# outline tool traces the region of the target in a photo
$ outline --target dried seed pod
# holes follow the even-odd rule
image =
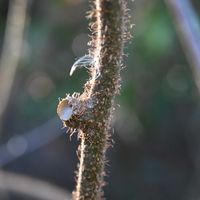
[[[72,105],[70,105],[68,100],[66,99],[64,99],[60,101],[57,108],[57,113],[60,118],[62,121],[66,121],[70,119],[73,113],[73,110]]]

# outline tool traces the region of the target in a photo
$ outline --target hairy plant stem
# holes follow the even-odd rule
[[[93,31],[91,45],[90,54],[95,58],[95,63],[90,72],[91,77],[85,85],[85,88],[83,94],[70,97],[69,95],[58,104],[58,115],[61,117],[65,109],[69,113],[64,121],[64,125],[80,130],[79,135],[81,139],[81,144],[78,151],[80,159],[79,169],[77,175],[77,183],[76,190],[73,195],[74,200],[97,200],[103,198],[102,188],[104,184],[103,180],[105,173],[104,169],[106,161],[105,156],[106,151],[110,145],[110,127],[111,115],[113,108],[113,102],[115,95],[119,93],[120,87],[120,72],[122,64],[122,59],[124,43],[127,39],[126,30],[125,26],[127,22],[126,4],[124,0],[94,0],[90,2],[93,4],[90,16],[92,20],[91,27]],[[71,109],[73,110],[73,114],[71,116]]]
[[[97,59],[95,68],[98,68],[101,75],[93,84],[89,92],[89,98],[93,97],[98,102],[94,108],[96,115],[94,119],[94,127],[89,126],[85,127],[81,135],[80,163],[76,191],[74,198],[77,200],[93,200],[100,199],[103,195],[102,191],[105,160],[105,154],[106,150],[109,145],[109,131],[111,110],[113,105],[113,99],[119,87],[119,76],[122,53],[123,45],[123,39],[122,20],[123,12],[121,2],[117,0],[108,1],[104,0],[96,0],[95,5],[94,15],[96,18],[95,26],[97,27],[97,33],[93,39],[94,55]]]

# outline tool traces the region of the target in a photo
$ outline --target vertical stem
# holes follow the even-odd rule
[[[165,0],[166,3],[171,13],[175,23],[175,26],[179,35],[182,46],[184,51],[192,70],[197,88],[200,94],[200,24],[198,20],[198,17],[195,12],[190,1],[188,0]]]
[[[75,194],[75,199],[85,199],[96,200],[101,199],[102,193],[101,188],[103,185],[103,180],[102,182],[104,168],[106,144],[106,134],[104,130],[97,132],[97,130],[93,130],[88,128],[89,129],[86,129],[84,135],[83,133],[81,138],[80,155],[80,164],[79,168],[77,186],[77,190]]]
[[[7,106],[15,75],[20,58],[20,55],[23,42],[23,35],[26,21],[26,17],[28,4],[28,0],[10,0],[9,4],[9,8],[6,26],[5,35],[0,63],[0,82],[1,80],[0,89],[0,123],[1,123],[3,114]],[[1,124],[0,125],[0,133],[1,131]]]
[[[119,92],[120,84],[120,73],[125,36],[125,30],[124,26],[127,21],[125,17],[126,11],[125,7],[126,5],[124,0],[93,0],[94,6],[91,14],[94,20],[92,26],[93,28],[92,47],[90,51],[96,60],[94,69],[99,69],[91,73],[91,78],[89,82],[89,92],[87,87],[82,95],[83,96],[88,99],[93,99],[94,101],[93,115],[80,131],[81,143],[79,151],[80,151],[80,161],[76,191],[74,194],[74,199],[79,200],[96,200],[101,199],[103,195],[102,188],[104,184],[103,180],[104,176],[105,158],[106,149],[109,147],[110,143],[109,139],[110,137],[109,131],[110,127],[111,112],[113,108],[113,102],[115,95]],[[99,72],[100,76],[96,78],[97,71]]]

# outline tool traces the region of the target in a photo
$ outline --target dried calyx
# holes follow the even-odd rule
[[[66,98],[60,100],[57,109],[57,113],[60,118],[63,122],[64,126],[67,126],[73,129],[83,129],[85,123],[86,124],[88,123],[92,120],[90,120],[93,116],[94,101],[90,99],[84,99],[84,100],[80,98],[79,94],[76,94],[71,96],[67,95]]]

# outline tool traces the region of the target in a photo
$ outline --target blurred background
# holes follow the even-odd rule
[[[76,152],[79,142],[75,133],[70,140],[66,129],[62,129],[62,124],[56,115],[56,109],[59,97],[65,97],[65,93],[82,92],[85,81],[88,77],[86,70],[78,70],[71,78],[69,74],[70,68],[76,59],[88,53],[87,46],[89,39],[88,21],[85,14],[89,9],[88,0],[0,0],[0,147],[0,200],[21,200],[25,199],[36,200],[63,199],[67,197],[75,187],[75,173],[78,161]],[[113,138],[115,142],[114,148],[110,148],[107,153],[109,164],[106,168],[107,174],[106,180],[108,184],[105,188],[105,195],[108,200],[200,200],[200,94],[194,77],[198,78],[198,57],[191,55],[190,42],[188,48],[187,37],[181,31],[181,26],[185,20],[181,18],[177,21],[170,4],[171,0],[139,0],[134,2],[130,1],[128,6],[130,10],[131,19],[134,24],[132,41],[127,45],[125,51],[128,56],[124,58],[126,67],[122,72],[122,84],[121,95],[116,98],[116,111],[114,115],[113,124],[114,131]],[[186,16],[195,24],[195,30],[199,31],[200,1],[176,0],[180,2],[192,3],[193,8],[186,5],[185,10],[190,9]],[[194,44],[199,44],[199,33]]]

